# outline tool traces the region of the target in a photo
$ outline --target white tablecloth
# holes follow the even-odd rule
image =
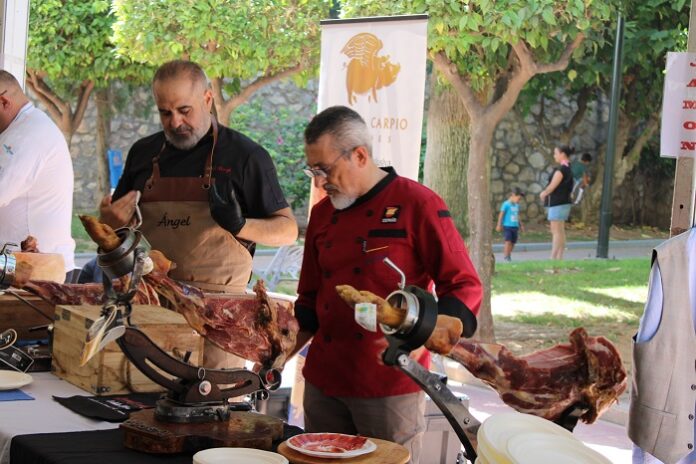
[[[13,401],[0,401],[0,464],[8,464],[11,440],[14,436],[35,433],[48,433],[99,430],[117,428],[119,424],[90,419],[73,412],[53,400],[53,396],[69,397],[75,395],[91,396],[91,394],[47,372],[31,373],[34,381],[30,384],[20,389],[35,398],[35,400]]]

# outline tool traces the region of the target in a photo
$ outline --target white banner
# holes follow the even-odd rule
[[[342,105],[352,108],[362,116],[373,134],[372,147],[374,161],[381,166],[394,166],[398,174],[417,181],[419,164],[422,127],[426,70],[427,34],[427,15],[374,18],[361,18],[357,20],[334,20],[322,21],[321,60],[318,106],[319,111],[334,105]]]
[[[23,89],[25,89],[25,66],[28,32],[29,0],[0,0],[0,26],[2,29],[0,37],[0,68],[9,72],[15,76]]]
[[[667,55],[663,102],[660,153],[662,157],[693,157],[696,153],[696,53],[669,52]]]

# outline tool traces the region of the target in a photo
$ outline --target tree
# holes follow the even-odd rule
[[[75,132],[83,119],[90,95],[96,88],[100,96],[97,102],[98,113],[97,154],[99,194],[109,193],[109,174],[106,152],[108,140],[108,107],[102,103],[109,100],[108,92],[111,82],[116,79],[140,82],[152,73],[145,65],[134,65],[127,58],[116,55],[110,38],[112,33],[111,28],[115,18],[110,11],[110,1],[100,0],[73,2],[65,2],[58,0],[41,0],[32,3],[29,21],[29,38],[27,58],[27,85],[47,110],[49,115],[63,133],[69,145]]]
[[[114,27],[114,39],[120,52],[140,61],[155,65],[174,59],[189,59],[198,63],[203,67],[211,80],[219,120],[227,125],[231,113],[261,87],[275,81],[301,72],[310,73],[319,53],[319,21],[328,17],[331,0],[257,0],[253,1],[217,0],[185,2],[114,0],[114,10],[118,20]]]
[[[685,50],[689,17],[686,1],[648,0],[627,3],[624,13],[626,21],[623,60],[621,97],[616,144],[616,155],[613,170],[614,184],[619,191],[625,180],[633,179],[630,175],[643,159],[643,164],[649,163],[650,157],[641,156],[645,148],[656,136],[660,117],[666,52]],[[606,24],[606,29],[592,41],[597,51],[574,60],[566,75],[557,74],[545,76],[532,82],[523,93],[520,99],[524,110],[534,104],[539,103],[542,108],[549,102],[557,100],[558,96],[575,98],[577,110],[561,134],[549,134],[544,131],[543,111],[533,114],[538,120],[543,143],[549,147],[549,138],[554,137],[561,143],[569,143],[577,125],[583,118],[589,103],[598,99],[606,104],[605,96],[610,93],[616,23],[612,21]],[[606,146],[602,145],[595,155],[594,184],[590,194],[582,203],[583,222],[593,222],[597,220],[597,212],[601,196]],[[652,154],[653,164],[660,163]]]
[[[632,2],[627,6],[625,38],[622,78],[622,91],[613,171],[614,185],[618,188],[629,177],[629,173],[637,167],[641,159],[641,154],[649,141],[657,136],[660,120],[666,55],[668,51],[682,51],[686,49],[689,19],[689,10],[685,0],[672,1],[668,0],[649,0],[642,2]],[[604,174],[604,155],[607,147],[603,147],[598,155],[596,182],[590,197],[590,206],[594,209],[598,208],[602,191],[601,181]],[[604,74],[602,69],[597,74],[598,87],[605,93],[609,94],[611,73]],[[600,56],[610,56],[611,51],[608,46],[598,52]]]
[[[444,0],[407,0],[396,5],[367,0],[347,0],[343,3],[345,16],[403,13],[429,13],[429,53],[439,74],[452,86],[469,118],[469,135],[467,181],[468,216],[470,236],[470,253],[484,286],[484,296],[479,315],[479,337],[485,340],[494,340],[494,334],[490,303],[492,264],[492,240],[493,214],[490,201],[490,147],[495,129],[504,116],[511,110],[525,85],[536,75],[565,70],[573,53],[581,53],[586,31],[598,26],[610,16],[611,8],[607,2],[587,0],[473,0],[465,2],[455,2]]]

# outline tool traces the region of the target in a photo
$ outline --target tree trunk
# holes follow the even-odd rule
[[[491,306],[491,285],[493,264],[492,241],[492,233],[493,225],[490,192],[490,159],[488,155],[497,121],[491,121],[487,116],[471,121],[470,130],[469,160],[467,173],[468,213],[470,235],[470,256],[483,285],[483,297],[478,316],[477,338],[487,342],[494,342],[495,338]]]
[[[96,146],[97,188],[95,192],[95,206],[106,195],[110,193],[110,172],[107,152],[111,134],[110,127],[112,114],[111,109],[111,97],[109,88],[97,89],[95,92],[95,99],[97,111],[97,120],[96,127],[97,131],[96,138]]]
[[[438,88],[433,77],[427,121],[427,141],[424,170],[424,184],[434,190],[445,200],[457,228],[464,238],[468,238],[469,234],[467,216],[466,173],[468,156],[469,138],[469,118],[456,93],[452,87]]]

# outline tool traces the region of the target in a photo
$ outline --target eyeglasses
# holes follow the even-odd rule
[[[325,167],[319,167],[313,168],[309,167],[302,170],[307,176],[311,178],[320,177],[327,178],[333,168],[340,159],[347,156],[351,155],[354,150],[359,147],[356,146],[349,150],[344,151],[329,165]]]

